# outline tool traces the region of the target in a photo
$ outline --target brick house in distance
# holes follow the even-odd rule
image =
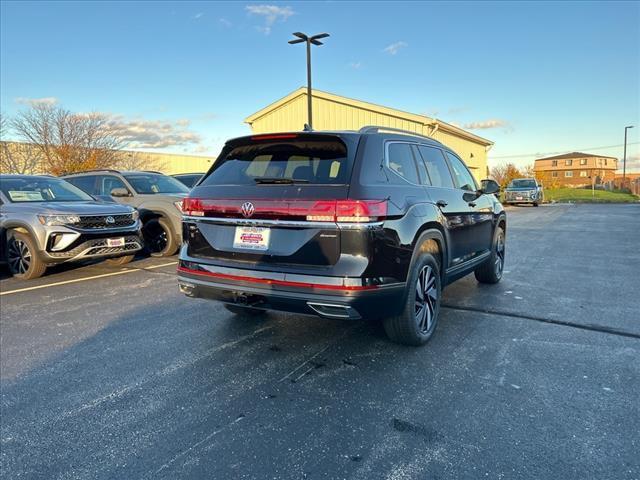
[[[535,160],[534,169],[536,177],[546,185],[574,187],[590,186],[594,181],[597,185],[615,180],[618,159],[614,157],[604,156],[578,152],[564,154]]]

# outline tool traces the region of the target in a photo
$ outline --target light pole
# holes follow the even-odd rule
[[[624,129],[624,144],[623,165],[623,171],[622,188],[625,188],[626,182],[626,161],[627,139],[627,130],[633,128],[633,126],[626,126]]]
[[[310,37],[302,32],[294,32],[293,35],[298,38],[289,41],[288,44],[295,44],[304,42],[306,43],[307,57],[307,92],[308,114],[308,124],[311,129],[313,127],[312,118],[312,91],[311,68],[311,44],[319,46],[324,44],[318,40],[329,36],[328,33],[317,34]]]

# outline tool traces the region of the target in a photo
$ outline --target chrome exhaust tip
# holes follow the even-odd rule
[[[178,283],[179,288],[180,292],[188,296],[193,297],[195,296],[195,290],[196,286],[194,284],[190,283],[180,280]]]
[[[307,302],[307,305],[316,313],[322,317],[328,318],[353,319],[360,319],[361,317],[357,311],[351,307],[346,305],[311,302]]]

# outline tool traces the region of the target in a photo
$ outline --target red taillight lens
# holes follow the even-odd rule
[[[184,215],[193,216],[205,216],[203,205],[201,200],[196,198],[184,198],[182,204],[182,211]]]
[[[385,218],[387,214],[387,204],[386,200],[382,201],[376,200],[338,200],[336,203],[336,222],[352,222],[359,223],[370,222],[380,220]]]
[[[251,137],[251,140],[255,141],[264,140],[290,139],[297,138],[298,134],[265,134],[263,135],[256,135]]]
[[[307,222],[308,221],[327,222],[331,222],[335,221],[336,202],[335,200],[321,200],[314,203],[305,213]]]
[[[248,218],[259,219],[289,219],[322,222],[362,223],[384,220],[387,214],[387,200],[274,200],[268,199],[260,200],[227,199],[215,200],[211,199],[185,198],[183,202],[183,213],[188,216],[204,216],[234,218],[243,218],[242,205],[247,201],[253,204],[254,210]]]
[[[363,223],[383,220],[387,214],[387,200],[323,200],[316,202],[309,210],[306,216],[306,221],[323,221],[349,223]]]

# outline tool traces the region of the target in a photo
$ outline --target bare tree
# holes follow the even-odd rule
[[[110,125],[108,117],[101,113],[76,114],[55,105],[35,104],[28,109],[19,113],[10,124],[20,139],[35,146],[42,158],[42,170],[53,175],[59,175],[89,169],[113,167],[117,162],[119,151],[123,146],[123,142]]]
[[[160,161],[151,154],[143,152],[126,151],[119,152],[115,167],[121,170],[130,170],[134,171],[139,170],[150,170],[161,171],[166,168],[166,163],[161,161]]]
[[[38,154],[33,145],[8,141],[7,136],[9,132],[10,123],[6,116],[0,113],[0,173],[6,173],[29,174],[38,173],[41,159]]]
[[[536,173],[534,169],[534,164],[526,164],[521,170],[522,175],[525,177],[534,178],[536,177]]]
[[[523,175],[515,165],[511,163],[501,164],[491,168],[490,175],[503,189],[512,179],[522,177]]]

